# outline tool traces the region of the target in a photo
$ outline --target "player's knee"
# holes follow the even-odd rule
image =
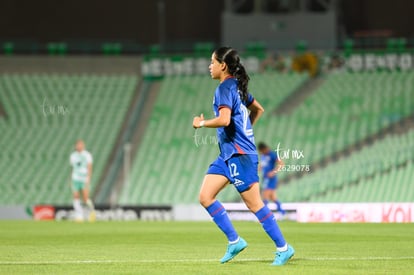
[[[254,213],[258,212],[258,211],[264,207],[264,204],[262,200],[258,200],[260,201],[249,202],[245,202],[246,205],[249,210]]]
[[[213,203],[215,198],[203,192],[200,192],[199,196],[199,200],[200,204],[204,207],[208,207],[209,206]]]

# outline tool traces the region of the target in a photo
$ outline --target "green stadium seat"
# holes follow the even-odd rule
[[[3,51],[5,55],[12,55],[14,52],[14,43],[12,42],[7,42],[3,43]]]
[[[397,48],[398,40],[394,38],[390,38],[386,40],[388,41],[386,43],[387,51],[389,52],[396,52]]]
[[[405,52],[406,50],[407,40],[404,38],[399,38],[398,40],[397,38],[396,45],[396,51],[400,53]]]
[[[102,53],[105,55],[119,55],[123,52],[122,51],[123,48],[121,43],[104,43],[101,45]]]
[[[59,43],[51,42],[47,44],[47,50],[50,55],[65,55],[67,52],[68,48],[66,43]]]
[[[296,51],[299,53],[303,53],[307,51],[308,49],[308,42],[305,40],[299,40],[296,45]]]
[[[353,53],[354,49],[354,40],[352,39],[346,39],[343,44],[344,51],[344,55],[346,56],[350,56]]]
[[[255,42],[250,42],[246,44],[245,49],[244,55],[249,56],[254,56],[259,58],[260,59],[264,59],[266,55],[266,46],[265,42],[261,41],[253,41]]]
[[[402,202],[407,202],[412,200],[410,186],[413,174],[412,165],[414,157],[412,150],[414,146],[413,140],[414,130],[410,130],[407,134],[390,136],[358,151],[346,158],[341,159],[316,172],[310,174],[288,185],[282,185],[278,193],[282,198],[288,194],[294,194],[296,190],[302,190],[303,187],[313,186],[315,182],[318,183],[315,188],[312,187],[313,193],[309,193],[308,189],[295,196],[290,195],[289,198],[294,201],[301,200],[308,200],[316,202],[379,202],[383,201]],[[390,160],[386,165],[382,165],[384,160]],[[381,152],[380,156],[377,152]],[[402,152],[410,152],[405,154]]]
[[[196,57],[203,57],[210,56],[213,51],[214,51],[214,47],[215,47],[213,42],[200,42],[194,44],[194,53]]]

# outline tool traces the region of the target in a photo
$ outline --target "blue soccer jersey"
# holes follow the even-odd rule
[[[226,161],[234,155],[237,154],[257,154],[256,147],[254,141],[254,136],[252,127],[249,116],[248,106],[253,103],[254,99],[252,95],[248,94],[248,98],[243,102],[241,100],[237,85],[238,84],[236,78],[230,77],[223,81],[217,88],[215,92],[213,104],[213,109],[216,116],[219,116],[219,110],[222,108],[229,108],[231,111],[231,120],[229,125],[225,127],[221,127],[217,128],[217,134],[220,151],[220,156]]]
[[[277,153],[273,151],[269,151],[268,153],[264,154],[261,155],[261,167],[263,174],[263,178],[268,178],[267,174],[273,170],[275,169],[275,164],[278,159]]]

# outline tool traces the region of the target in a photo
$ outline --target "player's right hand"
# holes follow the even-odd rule
[[[200,122],[204,120],[204,115],[202,114],[199,116],[195,116],[193,119],[193,127],[196,128],[196,129],[201,127],[200,124]]]

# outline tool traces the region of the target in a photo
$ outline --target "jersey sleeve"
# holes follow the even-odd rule
[[[245,106],[248,107],[253,103],[255,99],[254,98],[249,92],[247,95],[247,99],[245,101]]]
[[[217,101],[216,103],[218,107],[218,111],[219,110],[224,107],[231,109],[232,109],[233,102],[231,92],[229,88],[229,87],[222,85],[223,86],[219,87],[216,99]]]

